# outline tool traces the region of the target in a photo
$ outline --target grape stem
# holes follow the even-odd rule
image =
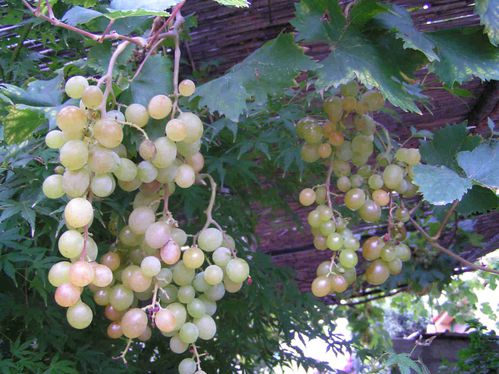
[[[133,123],[124,121],[116,121],[119,123],[123,125],[126,125],[131,127],[135,129],[140,132],[141,132],[145,139],[150,140],[145,130]]]
[[[125,347],[123,351],[122,351],[120,355],[113,357],[113,359],[121,359],[126,366],[127,364],[126,356],[128,352],[133,341],[133,339],[129,338]]]
[[[336,221],[332,204],[331,196],[332,192],[330,190],[331,179],[333,171],[333,161],[331,160],[329,164],[328,170],[325,183],[324,185],[326,190],[327,201],[329,209],[331,209],[333,222],[336,224]]]
[[[197,348],[195,344],[192,344],[192,350],[196,360],[197,370],[201,370],[201,361],[200,356],[197,350]]]
[[[390,153],[392,149],[391,138],[388,131],[385,126],[380,123],[376,122],[376,125],[381,128],[382,131],[385,137],[386,137],[387,143],[385,144],[382,138],[378,135],[379,138],[383,145],[385,149],[386,153]]]
[[[84,226],[84,237],[83,248],[81,253],[80,258],[81,261],[85,261],[85,260],[87,253],[87,246],[89,234],[89,226],[88,224]],[[92,203],[93,197],[93,195],[91,191],[88,192],[87,200],[91,203]]]
[[[158,303],[157,299],[158,295],[159,286],[158,283],[155,283],[153,291],[153,295],[150,304],[145,306],[141,308],[142,310],[147,312],[149,309],[153,309],[152,316],[151,314],[151,318],[154,322],[155,315],[156,313],[154,309]]]

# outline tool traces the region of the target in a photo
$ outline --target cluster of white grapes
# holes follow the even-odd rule
[[[49,131],[45,140],[48,147],[59,150],[60,166],[56,168],[57,173],[46,178],[42,187],[44,194],[51,199],[68,198],[63,214],[67,230],[60,237],[58,243],[59,253],[68,260],[56,263],[49,271],[49,282],[56,288],[55,301],[59,305],[67,308],[67,319],[72,328],[83,329],[90,325],[93,318],[92,309],[80,299],[86,285],[91,290],[95,304],[105,307],[104,314],[111,322],[107,330],[108,337],[115,339],[125,336],[130,339],[148,340],[152,334],[151,325],[170,338],[171,351],[181,354],[199,339],[206,340],[212,339],[216,332],[215,319],[216,303],[228,292],[237,292],[249,275],[248,263],[236,256],[234,240],[218,228],[206,227],[194,237],[192,245],[188,245],[188,235],[180,228],[168,209],[168,199],[174,192],[176,187],[187,188],[193,185],[204,165],[204,158],[200,151],[203,123],[195,113],[180,112],[176,101],[165,95],[155,95],[146,106],[136,103],[127,106],[124,114],[118,109],[107,111],[106,97],[98,85],[90,85],[85,77],[75,76],[66,81],[65,90],[69,98],[80,99],[80,106],[67,105],[57,113],[56,122],[60,130]],[[99,258],[98,247],[89,230],[94,218],[93,200],[106,198],[112,194],[117,185],[126,192],[137,191],[127,225],[119,231],[118,238],[112,249]],[[123,126],[133,127],[145,136],[138,150],[141,160],[137,163],[127,157],[127,150],[123,143]],[[145,130],[150,118],[161,120],[168,118],[164,136],[150,141]],[[197,359],[185,358],[178,368],[181,374],[203,373]],[[185,79],[178,86],[179,96],[191,96],[195,90],[194,82]]]
[[[303,189],[299,196],[300,203],[305,206],[318,205],[307,216],[314,238],[314,246],[319,250],[333,250],[332,260],[321,263],[317,269],[317,276],[312,284],[312,292],[319,297],[344,291],[356,280],[357,252],[361,251],[368,264],[363,277],[369,284],[379,285],[385,282],[389,276],[399,274],[402,269],[402,262],[410,260],[411,252],[402,241],[407,237],[404,223],[409,220],[409,211],[396,203],[395,198],[416,196],[418,187],[412,183],[412,168],[420,162],[421,157],[418,148],[400,148],[395,152],[389,132],[368,114],[384,107],[384,98],[379,92],[366,90],[353,81],[340,87],[340,94],[324,101],[323,108],[328,118],[306,117],[298,122],[296,128],[298,137],[304,140],[301,152],[302,160],[310,163],[321,161],[328,169],[327,180],[325,184]],[[372,223],[379,222],[384,208],[388,211],[388,233],[382,237],[370,237],[362,246],[347,227],[347,222],[337,210],[333,209],[331,196],[342,196],[344,205],[366,222]],[[381,152],[375,152],[375,142],[376,136],[383,148]],[[337,191],[331,191],[331,182]]]

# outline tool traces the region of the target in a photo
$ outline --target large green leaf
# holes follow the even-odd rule
[[[434,50],[435,46],[433,42],[423,33],[416,29],[410,15],[403,7],[392,4],[391,8],[388,12],[384,12],[376,16],[376,23],[378,23],[389,30],[394,32],[397,38],[400,38],[404,43],[404,48],[408,48],[418,50],[425,54],[429,61],[440,60]]]
[[[179,3],[181,0],[112,0],[110,5],[112,10],[124,10],[128,11],[141,9],[151,11],[164,11],[169,8]]]
[[[478,185],[473,185],[472,189],[470,190],[464,195],[457,208],[457,211],[459,214],[467,216],[471,214],[480,214],[485,213],[489,211],[495,210],[499,208],[499,197],[491,190],[487,188],[482,187]]]
[[[499,149],[499,143],[495,141],[494,145],[482,144],[471,151],[464,151],[457,154],[457,161],[460,167],[465,171],[467,176],[474,181],[486,187],[493,189],[499,188],[499,167],[497,154]]]
[[[13,144],[18,143],[30,137],[30,136],[35,129],[47,122],[44,114],[38,110],[35,110],[27,108],[21,108],[15,105],[8,108],[8,113],[2,120],[4,128],[4,137],[8,144]]]
[[[62,17],[62,21],[70,25],[74,26],[80,24],[84,24],[96,18],[103,16],[101,12],[91,9],[83,8],[85,7],[75,6],[67,11]]]
[[[475,11],[479,14],[480,18],[480,22],[484,27],[485,32],[487,33],[490,41],[496,46],[499,44],[499,2],[496,0],[475,0]]]
[[[246,100],[253,98],[262,104],[266,101],[268,95],[277,94],[293,84],[294,79],[300,71],[313,68],[315,65],[293,41],[292,34],[282,34],[275,39],[266,43],[243,61],[232,68],[223,76],[200,86],[195,95],[200,97],[200,106],[207,106],[211,112],[217,112],[234,121],[238,121],[240,115],[247,109]]]
[[[336,41],[342,30],[344,29],[346,22],[338,2],[334,0],[302,0],[296,6],[295,18],[290,21],[298,32],[298,39],[309,42],[319,42]]]
[[[63,95],[63,74],[61,69],[54,78],[49,80],[35,80],[29,83],[26,89],[23,89],[14,85],[6,84],[0,84],[0,93],[11,99],[14,103],[27,105],[44,107],[47,106],[56,106],[61,103]]]
[[[123,18],[131,17],[152,16],[167,17],[170,13],[168,12],[143,9],[121,10],[115,10],[109,9],[109,12],[102,14],[107,18],[113,20],[117,20]]]
[[[490,44],[489,40],[482,32],[481,28],[475,28],[466,28],[446,30],[431,33],[427,35],[436,45],[440,61],[434,61],[429,67],[432,72],[436,73],[443,82],[451,87],[455,82],[460,83],[470,80],[475,77],[485,80],[499,80],[499,54],[494,46]]]
[[[423,165],[418,165],[414,167],[414,183],[419,186],[419,188],[423,195],[425,200],[435,205],[446,205],[456,200],[460,200],[463,196],[472,186],[471,181],[466,178],[462,178],[455,172],[445,166]]]

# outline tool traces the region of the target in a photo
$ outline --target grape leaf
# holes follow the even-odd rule
[[[375,17],[376,23],[395,33],[396,37],[404,41],[404,48],[408,48],[418,50],[425,54],[429,61],[440,60],[434,50],[435,46],[433,42],[423,33],[416,29],[409,13],[403,7],[393,4],[388,12],[383,12]]]
[[[237,122],[240,115],[247,109],[246,100],[253,98],[262,104],[266,101],[268,95],[277,94],[293,84],[293,80],[300,71],[309,69],[316,66],[294,42],[292,34],[281,34],[275,39],[266,43],[241,62],[233,67],[223,76],[202,85],[198,88],[195,95],[200,97],[199,105],[208,107],[211,112],[217,112],[224,115],[231,120]]]
[[[167,17],[170,13],[163,11],[149,10],[145,9],[125,10],[111,10],[107,13],[102,14],[107,18],[111,20],[117,20],[122,18],[131,17],[150,16],[154,16]]]
[[[181,0],[112,0],[110,6],[111,10],[140,10],[159,11],[163,11],[179,3]]]
[[[457,161],[460,167],[465,171],[467,176],[474,181],[486,187],[493,189],[499,188],[499,172],[497,156],[499,148],[499,143],[496,141],[494,145],[482,144],[471,151],[464,151],[457,154]]]
[[[13,144],[18,143],[28,138],[35,129],[47,122],[44,114],[40,111],[27,108],[21,108],[15,105],[8,108],[8,113],[2,120],[4,128],[4,137],[8,144]]]
[[[487,188],[482,187],[478,185],[473,185],[472,189],[467,192],[463,197],[460,202],[457,208],[457,213],[467,216],[473,214],[480,214],[485,213],[489,211],[495,210],[499,208],[499,197],[491,190]]]
[[[416,165],[414,168],[414,183],[419,186],[420,191],[422,192],[425,200],[435,205],[444,205],[452,202],[455,200],[460,200],[465,193],[472,187],[471,181],[466,178],[460,177],[457,173],[445,166],[423,165]]]
[[[62,21],[70,25],[74,26],[80,24],[84,24],[96,18],[103,16],[102,13],[95,10],[84,8],[79,6],[75,6],[67,11],[62,17]]]
[[[322,42],[330,40],[336,41],[339,35],[346,25],[346,21],[344,17],[341,9],[337,1],[321,0],[301,0],[296,6],[295,18],[290,21],[297,31],[299,40],[303,40],[309,42]]]
[[[380,3],[374,0],[362,0],[357,2],[356,6],[354,6],[348,14],[349,24],[358,28],[362,27],[364,25],[371,20],[377,15],[381,13],[385,13],[389,9],[389,5]]]
[[[490,41],[494,46],[498,46],[499,42],[499,2],[496,0],[475,0],[475,11],[479,14],[480,18],[480,22],[484,27],[485,32],[487,33]]]
[[[434,135],[433,140],[429,142],[427,141],[421,143],[420,150],[423,161],[429,164],[436,165],[444,165],[454,170],[458,170],[458,165],[456,159],[456,155],[458,152],[470,150],[474,149],[480,142],[480,137],[476,136],[469,136],[468,131],[465,124],[460,124],[458,125],[449,125],[435,132]]]
[[[245,0],[214,0],[218,3],[225,6],[240,7],[249,7],[250,4],[249,1]]]
[[[107,71],[109,62],[111,58],[113,51],[113,43],[108,41],[103,43],[95,45],[89,49],[88,56],[88,66],[101,73],[105,73]],[[117,60],[117,64],[125,64],[129,60],[133,53],[134,47],[133,45],[129,45],[119,56]]]
[[[499,55],[496,48],[491,44],[486,36],[482,33],[481,28],[473,27],[475,28],[468,28],[445,30],[426,34],[436,45],[440,61],[433,61],[429,66],[429,70],[437,74],[441,80],[449,86],[453,86],[455,82],[461,83],[470,80],[474,77],[478,77],[482,80],[499,80]]]

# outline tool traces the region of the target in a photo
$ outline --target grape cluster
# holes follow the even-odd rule
[[[168,209],[168,200],[177,187],[188,188],[201,178],[200,172],[204,165],[204,157],[200,152],[203,124],[197,114],[181,111],[168,95],[156,95],[149,102],[147,107],[137,103],[130,104],[122,114],[121,107],[107,111],[107,100],[99,85],[91,85],[85,77],[75,76],[66,81],[65,90],[69,98],[80,99],[80,106],[67,105],[57,113],[56,122],[59,129],[50,131],[45,140],[48,147],[59,150],[60,167],[43,182],[42,190],[47,197],[53,199],[67,197],[64,218],[67,229],[59,238],[58,247],[60,254],[67,259],[53,265],[49,272],[49,282],[56,288],[55,300],[58,305],[67,308],[67,319],[72,328],[83,329],[90,325],[93,318],[92,309],[80,299],[84,289],[87,285],[96,304],[104,307],[104,315],[110,322],[106,332],[111,339],[123,337],[147,341],[152,333],[151,327],[156,328],[164,335],[170,337],[171,351],[183,354],[195,341],[212,339],[217,331],[213,316],[217,307],[216,302],[223,298],[225,292],[237,292],[249,275],[248,263],[236,256],[234,240],[211,219],[192,240],[192,245],[187,244],[189,238]],[[115,243],[97,262],[98,248],[89,230],[95,217],[92,201],[109,197],[117,186],[127,192],[137,191],[127,225],[120,229]],[[127,150],[123,143],[123,126],[129,126],[141,132],[144,138],[137,150],[142,159],[136,162],[127,156]],[[150,141],[145,129],[150,119],[167,120],[165,127],[165,136]],[[187,357],[179,365],[180,374],[203,373],[197,361]],[[178,87],[178,96],[192,96],[196,87],[191,80],[183,80]],[[212,184],[212,200],[216,196]]]
[[[410,260],[411,252],[402,241],[407,237],[404,223],[409,220],[409,213],[402,203],[401,198],[409,198],[417,195],[418,189],[412,182],[412,168],[420,162],[421,157],[418,149],[401,147],[395,151],[394,143],[385,127],[375,121],[369,113],[383,109],[385,99],[379,92],[365,89],[352,81],[340,87],[340,93],[324,101],[323,109],[328,118],[305,117],[296,124],[297,136],[305,141],[301,149],[301,156],[304,161],[310,163],[319,161],[325,164],[328,170],[325,184],[303,189],[299,196],[300,203],[305,206],[318,205],[309,214],[307,219],[314,237],[314,245],[317,250],[333,250],[332,260],[321,263],[317,269],[317,276],[312,284],[312,292],[320,297],[345,291],[356,279],[356,267],[358,263],[358,252],[362,251],[363,258],[369,262],[363,276],[369,284],[378,285],[386,281],[390,275],[399,274],[402,269],[402,262]],[[365,241],[362,246],[348,227],[348,221],[333,206],[331,196],[340,198],[346,208],[355,213],[365,222],[376,223],[383,218],[383,208],[388,211],[388,232],[382,238],[374,236]]]

